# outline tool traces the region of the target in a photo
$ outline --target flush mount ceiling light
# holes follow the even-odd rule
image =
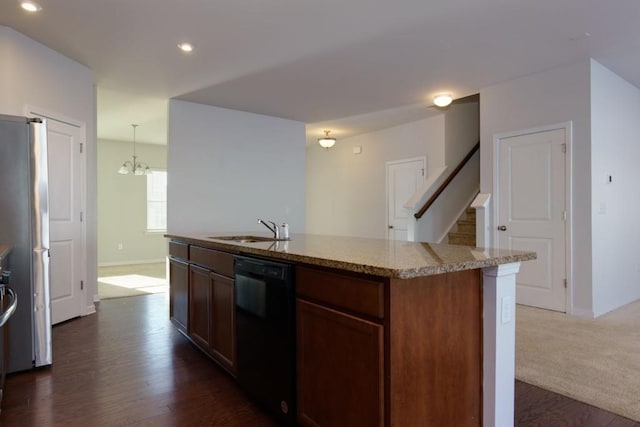
[[[336,144],[336,139],[332,137],[329,137],[330,130],[325,130],[325,136],[321,138],[318,139],[318,142],[322,147],[327,149],[331,147]]]
[[[192,44],[188,43],[184,42],[186,43],[180,43],[177,45],[180,50],[187,53],[192,52],[194,48]]]
[[[141,175],[149,175],[150,171],[149,167],[144,163],[137,161],[136,150],[136,137],[135,139],[137,124],[132,124],[133,130],[133,152],[132,161],[126,160],[122,165],[118,171],[119,174],[128,175],[126,174]]]
[[[42,7],[37,3],[33,1],[26,1],[26,0],[20,2],[21,7],[25,10],[29,12],[37,12],[42,10]]]
[[[438,107],[445,107],[451,104],[453,99],[451,95],[449,94],[440,94],[436,96],[435,96],[433,100],[433,103]]]

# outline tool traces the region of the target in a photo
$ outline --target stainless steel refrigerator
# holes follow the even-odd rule
[[[11,276],[9,285],[17,295],[17,309],[7,324],[9,336],[9,358],[7,372],[15,372],[52,364],[49,252],[48,174],[47,159],[47,134],[45,120],[22,117],[0,115],[0,243],[14,246],[8,259]]]

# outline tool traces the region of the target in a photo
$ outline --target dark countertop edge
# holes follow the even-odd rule
[[[221,249],[237,255],[247,254],[261,256],[274,259],[290,261],[364,274],[394,279],[408,279],[488,267],[537,259],[535,252],[504,256],[485,260],[475,260],[436,266],[428,266],[420,268],[395,269],[323,258],[280,252],[254,247],[249,247],[234,243],[229,243],[217,240],[204,240],[196,238],[192,238],[181,235],[165,234],[164,237],[174,240],[213,249]]]

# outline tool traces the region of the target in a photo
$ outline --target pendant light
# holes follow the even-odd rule
[[[137,161],[136,150],[136,128],[139,126],[136,124],[132,124],[133,130],[133,152],[132,161],[126,160],[122,165],[118,171],[119,174],[128,175],[126,174],[141,175],[146,175],[150,174],[150,170],[148,165],[142,162]]]
[[[436,96],[435,96],[433,100],[434,104],[438,107],[442,107],[441,108],[449,106],[452,102],[453,98],[450,94],[440,94]]]
[[[336,139],[332,137],[329,136],[330,131],[329,130],[325,130],[325,136],[323,137],[318,139],[318,142],[322,147],[327,149],[331,147],[336,144]]]

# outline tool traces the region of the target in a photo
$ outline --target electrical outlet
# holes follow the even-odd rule
[[[501,302],[501,320],[502,324],[510,323],[513,319],[513,305],[511,296],[503,296]]]
[[[122,243],[118,243],[117,247],[119,251],[120,250],[123,250],[123,245]]]

